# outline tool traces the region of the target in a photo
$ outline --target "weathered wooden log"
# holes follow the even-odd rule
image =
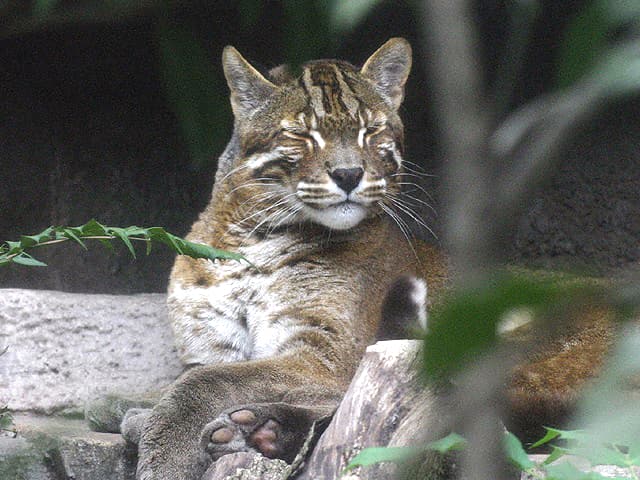
[[[320,439],[313,452],[306,463],[306,468],[298,478],[302,480],[339,478],[347,465],[361,450],[368,447],[420,445],[424,440],[425,428],[444,429],[444,421],[436,394],[421,382],[419,372],[421,342],[406,340],[380,342],[369,347],[351,384],[332,421]],[[392,478],[397,466],[384,464],[377,466],[358,468],[350,472],[349,478],[384,479]]]

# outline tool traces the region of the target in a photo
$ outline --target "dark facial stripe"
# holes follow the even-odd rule
[[[337,116],[340,115],[345,115],[356,118],[359,102],[355,96],[353,91],[345,80],[343,73],[334,65],[320,64],[313,64],[305,67],[302,79],[302,85],[310,98],[310,103],[315,115],[319,118],[329,115]]]

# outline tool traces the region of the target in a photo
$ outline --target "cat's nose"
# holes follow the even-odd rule
[[[359,167],[355,168],[338,168],[328,173],[332,179],[333,179],[337,186],[344,190],[347,194],[356,188],[363,176],[364,172],[362,168]]]

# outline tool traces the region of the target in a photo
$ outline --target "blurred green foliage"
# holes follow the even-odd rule
[[[601,61],[603,56],[608,54],[616,33],[622,29],[636,27],[640,21],[640,2],[635,0],[589,0],[567,26],[557,59],[557,85],[561,88],[569,87],[588,73]]]
[[[208,55],[190,30],[167,19],[158,23],[157,33],[161,71],[167,98],[178,120],[181,131],[187,147],[196,166],[205,167],[215,161],[221,145],[228,141],[232,119],[227,105],[228,101],[224,85],[224,81],[219,69],[212,64]]]
[[[509,314],[523,310],[538,318],[548,317],[550,312],[559,313],[583,302],[605,297],[603,288],[591,282],[568,276],[542,275],[526,272],[515,274],[500,272],[487,279],[484,285],[469,289],[455,290],[450,293],[447,299],[430,314],[429,325],[424,352],[425,368],[430,376],[450,375],[489,351],[500,340],[499,325]]]
[[[33,16],[37,19],[42,19],[46,18],[46,16],[50,14],[58,2],[58,0],[35,0],[33,6]]]

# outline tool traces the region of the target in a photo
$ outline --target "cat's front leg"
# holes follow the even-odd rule
[[[184,374],[171,388],[145,420],[139,444],[139,457],[137,479],[142,480],[199,480],[213,459],[211,453],[202,447],[203,433],[212,420],[218,419],[223,412],[241,412],[234,416],[236,425],[254,429],[254,439],[265,448],[275,432],[274,448],[283,448],[282,457],[289,458],[288,447],[294,448],[307,433],[309,427],[314,420],[330,413],[337,404],[343,389],[332,382],[321,382],[316,378],[322,378],[316,372],[322,365],[314,356],[302,351],[283,356],[247,362],[196,367]],[[264,404],[268,402],[292,401],[290,392],[303,392],[295,396],[305,402],[309,398],[323,399],[324,411],[287,406],[283,404]],[[272,419],[276,424],[270,423],[255,437],[256,431],[267,424]],[[223,432],[216,435],[216,440],[225,436]],[[256,421],[252,422],[251,414],[255,416]],[[210,438],[215,434],[210,429]]]

